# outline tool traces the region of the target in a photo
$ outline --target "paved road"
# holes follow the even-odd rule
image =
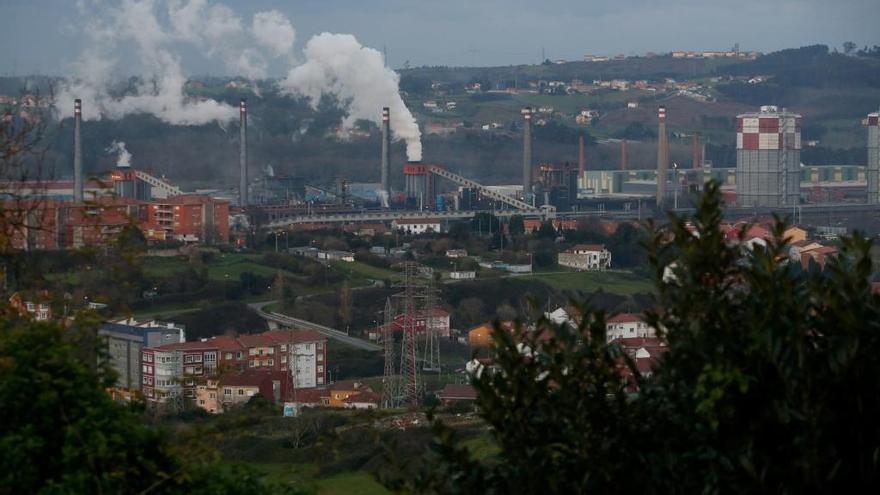
[[[284,326],[291,327],[308,329],[313,330],[330,338],[360,349],[371,351],[381,351],[382,347],[358,338],[350,336],[345,333],[338,330],[315,323],[274,312],[265,312],[262,308],[275,301],[263,301],[247,304],[252,308],[264,319],[278,323]]]

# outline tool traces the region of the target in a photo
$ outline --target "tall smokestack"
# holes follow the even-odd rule
[[[585,157],[584,140],[584,136],[580,134],[579,139],[579,144],[578,167],[578,181],[584,180],[585,172]]]
[[[627,139],[622,139],[620,143],[620,170],[626,170],[628,165],[627,164]]]
[[[390,194],[390,144],[391,140],[390,119],[390,111],[389,107],[383,107],[382,112],[382,129],[381,138],[382,142],[381,151],[381,192],[385,195],[386,201]]]
[[[73,193],[75,203],[84,201],[82,169],[81,123],[81,99],[75,99],[74,106],[74,117],[75,121],[74,134],[74,189]]]
[[[239,207],[245,207],[248,205],[248,174],[247,151],[247,114],[246,99],[240,99],[240,174],[239,197]]]
[[[523,200],[528,203],[531,195],[532,175],[531,123],[532,111],[530,107],[522,108],[523,122]]]
[[[658,110],[658,137],[657,160],[657,168],[656,203],[658,207],[663,207],[666,197],[666,188],[668,165],[668,144],[666,130],[666,106],[660,106]]]
[[[698,169],[702,167],[702,163],[700,137],[700,133],[695,133],[692,137],[692,168]]]

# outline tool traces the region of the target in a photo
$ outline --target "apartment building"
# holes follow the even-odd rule
[[[326,337],[316,332],[308,330],[275,330],[258,334],[234,336],[220,336],[195,342],[185,342],[145,348],[143,352],[143,393],[147,400],[162,403],[170,397],[181,397],[196,400],[199,386],[209,379],[217,379],[223,385],[224,375],[258,371],[281,371],[294,375],[294,388],[301,389],[320,387],[326,385]],[[202,391],[210,394],[206,387]]]

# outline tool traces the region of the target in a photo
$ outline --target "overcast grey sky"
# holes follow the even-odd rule
[[[365,45],[380,49],[386,46],[390,65],[396,68],[409,61],[410,65],[502,65],[539,62],[543,49],[549,59],[580,60],[583,54],[636,54],[652,51],[727,49],[738,42],[742,50],[768,51],[817,43],[838,46],[849,39],[860,46],[880,44],[880,0],[529,0],[302,0],[290,1],[256,0],[222,0],[245,20],[260,10],[276,9],[287,15],[296,30],[295,54],[311,36],[324,31],[353,34]],[[0,75],[40,73],[59,74],[83,49],[88,41],[80,28],[88,23],[71,0],[0,0]],[[193,47],[181,47],[180,54],[187,74],[225,74],[228,70],[217,60],[201,56]],[[88,13],[102,13],[101,0],[80,0]],[[280,76],[287,71],[283,62],[274,60],[269,73]]]

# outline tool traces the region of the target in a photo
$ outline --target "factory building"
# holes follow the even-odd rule
[[[768,207],[791,206],[798,204],[800,196],[800,185],[801,115],[780,111],[774,106],[762,106],[759,112],[738,115],[736,121],[737,128],[736,149],[737,164],[736,169],[737,201],[740,206],[755,206]]]
[[[867,199],[869,203],[880,203],[880,112],[876,112],[868,115],[865,121],[868,133],[867,140],[867,158],[868,158],[866,170],[867,190]]]

